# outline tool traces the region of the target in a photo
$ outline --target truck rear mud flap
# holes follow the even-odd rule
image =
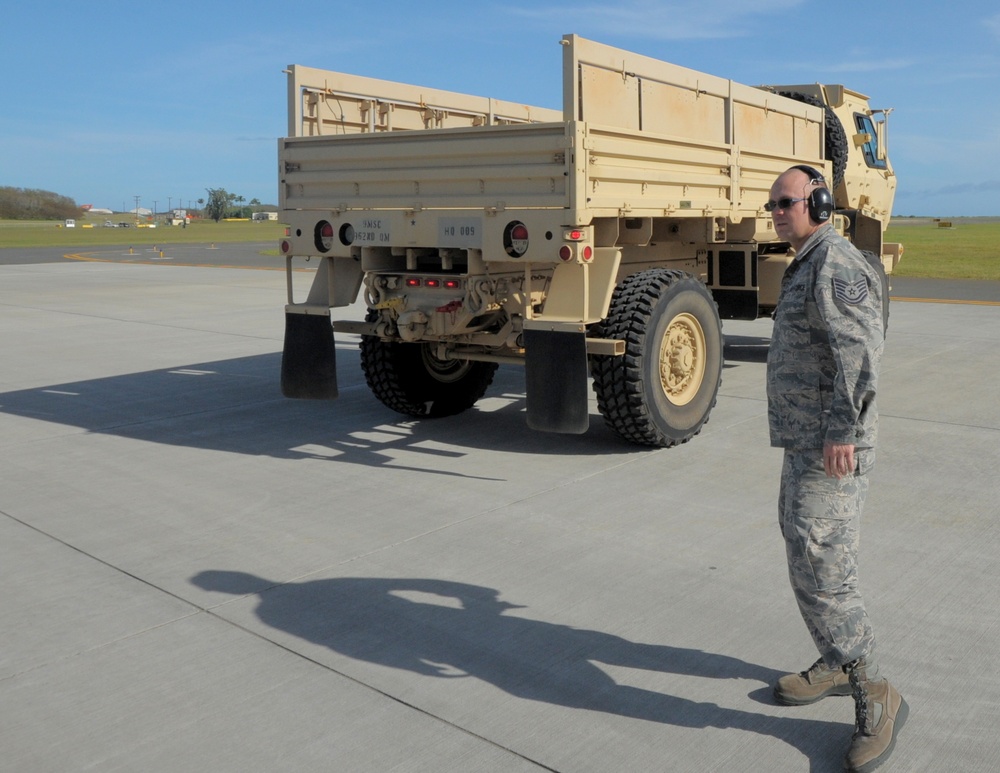
[[[334,335],[329,315],[285,312],[286,322],[281,369],[281,390],[285,397],[307,399],[335,399],[338,395]]]
[[[588,364],[585,333],[525,329],[524,334],[525,354],[527,423],[533,430],[570,434],[583,434],[589,429],[588,396]]]

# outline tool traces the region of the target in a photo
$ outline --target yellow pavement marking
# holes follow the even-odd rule
[[[247,266],[219,264],[178,262],[172,258],[140,258],[137,253],[133,256],[121,252],[123,259],[95,257],[93,256],[110,253],[74,253],[62,255],[66,259],[79,261],[121,263],[136,265],[171,265],[176,266],[254,270],[277,271],[285,271],[285,266]],[[297,271],[310,270],[298,268],[293,270]]]
[[[1000,306],[1000,301],[965,300],[949,299],[920,298],[916,297],[904,297],[890,296],[891,301],[925,303],[953,304],[966,305],[975,305]]]

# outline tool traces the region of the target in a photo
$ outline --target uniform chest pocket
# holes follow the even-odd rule
[[[801,335],[808,326],[808,320],[811,314],[816,314],[815,304],[804,282],[793,280],[783,288],[776,316],[783,318],[784,322]],[[810,311],[808,307],[811,303],[814,308]]]

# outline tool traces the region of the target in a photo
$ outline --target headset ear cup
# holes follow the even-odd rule
[[[832,194],[828,188],[818,188],[810,193],[807,201],[810,218],[815,222],[821,224],[829,221],[832,216],[834,206],[834,202]]]
[[[825,187],[818,187],[811,192],[807,200],[809,214],[812,221],[821,224],[830,220],[834,209],[834,199],[831,191]],[[816,184],[825,186],[826,182],[821,172],[813,167],[804,164],[791,167],[803,172]]]

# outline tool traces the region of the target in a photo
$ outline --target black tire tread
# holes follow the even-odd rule
[[[385,341],[373,336],[362,336],[360,346],[362,368],[369,388],[376,398],[390,409],[402,414],[419,418],[437,418],[455,415],[469,409],[484,395],[491,384],[498,366],[494,363],[474,362],[469,371],[461,380],[447,383],[437,382],[420,363],[419,348],[422,344]]]
[[[625,356],[591,356],[591,373],[599,410],[609,428],[625,440],[637,444],[668,448],[688,441],[700,432],[717,400],[717,393],[721,380],[721,368],[712,401],[702,420],[683,437],[672,438],[660,431],[651,420],[643,388],[644,345],[656,303],[667,290],[686,280],[702,289],[714,306],[709,293],[699,281],[681,270],[654,269],[629,276],[615,289],[607,319],[595,326],[595,334],[601,338],[622,339],[627,343]]]
[[[833,180],[831,190],[842,182],[847,165],[848,155],[848,140],[843,124],[831,108],[815,97],[798,92],[784,91],[778,91],[779,96],[790,98],[800,102],[825,109],[825,152],[827,160],[831,161],[833,165]]]

